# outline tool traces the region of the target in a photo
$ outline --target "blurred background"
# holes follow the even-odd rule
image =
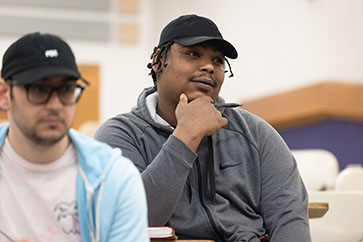
[[[194,13],[211,18],[218,26],[224,37],[236,47],[240,58],[230,61],[235,76],[231,78],[226,77],[221,93],[227,102],[242,102],[244,108],[266,120],[279,132],[292,151],[309,194],[311,202],[327,202],[330,206],[327,214],[311,220],[313,242],[326,241],[346,242],[363,241],[362,219],[363,183],[363,1],[355,0],[182,0],[0,0],[0,55],[2,56],[9,45],[24,34],[37,31],[60,35],[71,45],[82,73],[92,84],[87,88],[78,106],[74,127],[91,136],[100,123],[113,116],[130,110],[136,103],[137,98],[142,89],[153,85],[146,66],[163,27],[170,21],[183,14]],[[6,122],[6,112],[1,112],[0,119]]]
[[[226,79],[221,94],[227,101],[244,103],[244,108],[260,116],[277,129],[292,149],[323,148],[332,151],[338,158],[341,170],[351,163],[363,163],[363,112],[363,1],[359,0],[224,0],[80,0],[0,0],[0,55],[2,55],[10,44],[24,34],[37,31],[57,34],[61,36],[71,45],[84,76],[92,82],[91,88],[87,88],[78,109],[74,127],[79,128],[83,125],[92,134],[95,127],[105,120],[117,114],[129,111],[136,103],[137,98],[142,89],[153,84],[146,67],[153,49],[157,43],[161,30],[168,22],[182,14],[195,13],[211,18],[218,26],[224,37],[236,47],[240,58],[230,61],[235,77]]]
[[[230,61],[236,77],[226,80],[221,94],[229,101],[240,101],[259,97],[302,86],[327,80],[363,82],[363,2],[359,0],[274,0],[270,1],[258,0],[187,0],[181,1],[171,0],[42,0],[0,0],[0,56],[10,44],[25,33],[37,31],[59,34],[72,46],[79,64],[99,65],[100,79],[100,120],[104,120],[118,113],[127,111],[136,103],[136,98],[143,87],[153,85],[146,66],[153,48],[156,44],[161,30],[169,21],[184,13],[195,13],[206,16],[215,21],[225,38],[235,45],[239,53],[239,59]]]

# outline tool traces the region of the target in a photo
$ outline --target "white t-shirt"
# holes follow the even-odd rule
[[[71,242],[76,241],[81,242],[78,218],[78,213],[76,201],[76,184],[77,160],[75,148],[72,144],[60,159],[48,164],[36,164],[28,162],[18,155],[12,148],[7,138],[0,150],[0,229],[13,239],[30,238],[37,242],[57,242],[64,241]],[[5,241],[0,234],[0,242]]]

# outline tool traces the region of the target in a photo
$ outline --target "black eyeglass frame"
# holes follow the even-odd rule
[[[11,87],[15,85],[18,86],[23,87],[26,91],[27,100],[32,104],[37,105],[43,105],[47,103],[50,99],[53,93],[56,92],[60,101],[63,105],[68,106],[73,105],[79,102],[80,99],[85,88],[86,87],[79,84],[75,84],[75,89],[78,88],[80,89],[78,95],[74,101],[70,102],[66,102],[62,99],[62,95],[59,94],[59,92],[62,88],[66,87],[66,85],[62,85],[55,87],[50,87],[50,86],[34,84],[35,83],[22,85],[20,84],[16,84],[13,82],[8,82]],[[29,89],[33,86],[42,86],[48,88],[49,88],[50,92],[45,100],[40,102],[36,102],[30,98],[29,93]]]

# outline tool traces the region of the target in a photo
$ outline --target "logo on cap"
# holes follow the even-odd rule
[[[50,50],[46,50],[45,53],[45,57],[50,58],[54,58],[58,57],[59,53],[58,55],[58,50],[56,49],[48,49]]]

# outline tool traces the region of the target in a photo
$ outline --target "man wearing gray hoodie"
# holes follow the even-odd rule
[[[137,105],[131,112],[119,115],[108,120],[97,130],[95,137],[115,147],[120,147],[124,155],[132,160],[141,172],[147,195],[150,227],[168,225],[174,227],[180,239],[210,239],[217,242],[258,241],[291,242],[310,242],[309,224],[307,213],[308,195],[297,169],[296,163],[287,146],[275,130],[263,120],[244,110],[235,108],[235,104],[226,104],[219,94],[225,75],[226,66],[233,76],[227,57],[233,59],[237,58],[237,51],[228,41],[224,40],[217,27],[210,19],[196,15],[184,15],[170,22],[162,31],[159,43],[152,54],[152,61],[148,64],[154,81],[154,86],[143,91],[139,97]]]

